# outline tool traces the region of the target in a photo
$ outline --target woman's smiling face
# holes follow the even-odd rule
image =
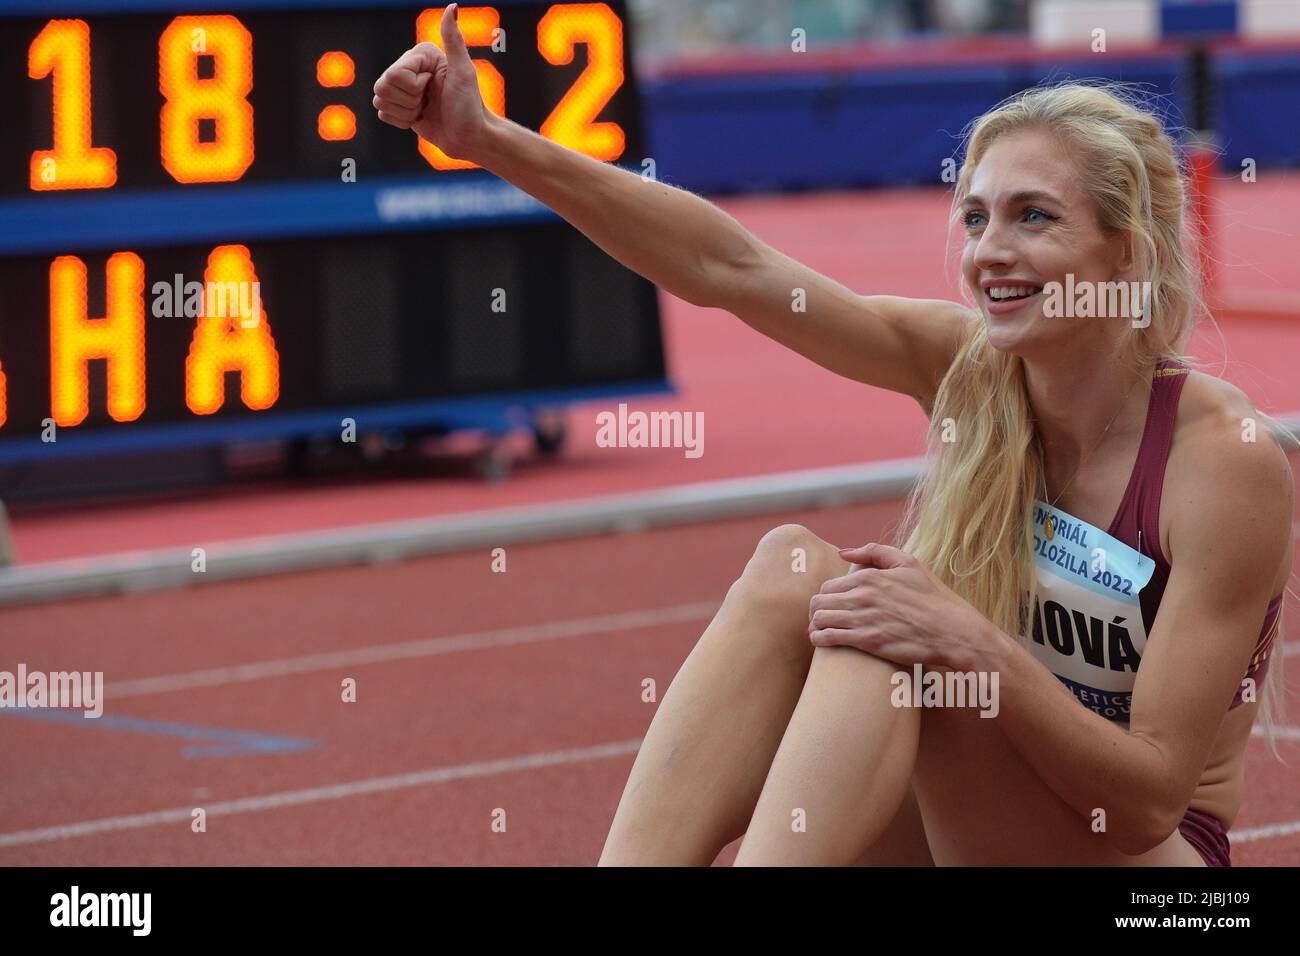
[[[1043,287],[1052,282],[1067,286],[1067,274],[1072,274],[1075,287],[1088,282],[1099,284],[1121,278],[1125,242],[1102,232],[1094,203],[1081,189],[1075,164],[1057,138],[1041,130],[1024,130],[999,136],[981,158],[972,175],[968,196],[960,207],[965,239],[962,261],[962,273],[985,319],[991,345],[1024,356],[1069,342],[1080,345],[1090,342],[1109,350],[1123,326],[1117,319],[1045,317]]]

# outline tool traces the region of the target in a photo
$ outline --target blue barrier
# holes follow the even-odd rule
[[[1162,3],[1160,13],[1160,36],[1167,37],[1178,35],[1191,36],[1231,35],[1238,32],[1240,18],[1238,6],[1235,0],[1202,0],[1196,3]]]
[[[1218,91],[1216,108],[1220,145],[1223,149],[1222,169],[1240,171],[1242,159],[1253,158],[1260,168],[1300,166],[1300,75],[1300,53],[1289,51],[1268,54],[1228,52],[1217,56]]]
[[[960,132],[970,121],[1006,97],[1038,83],[1071,79],[1113,80],[1136,84],[1171,131],[1178,135],[1191,121],[1191,80],[1185,55],[1176,47],[1166,47],[1155,53],[1119,53],[1060,61],[1038,54],[997,62],[885,69],[871,68],[662,75],[642,83],[650,152],[676,185],[711,193],[940,184],[944,158],[958,156]],[[1229,150],[1223,162],[1237,168],[1241,157],[1252,156],[1260,166],[1300,166],[1300,126],[1280,121],[1300,112],[1300,55],[1254,51],[1231,51],[1217,54],[1220,137]]]
[[[908,184],[939,181],[943,158],[953,156],[961,129],[974,116],[1001,98],[1010,87],[1010,73],[1004,68],[977,67],[940,73],[930,70],[736,77],[696,78],[646,84],[648,135],[657,163],[672,171],[673,181],[693,189],[714,192]]]

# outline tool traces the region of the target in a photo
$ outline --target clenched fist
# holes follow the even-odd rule
[[[381,121],[402,129],[411,129],[451,157],[473,161],[475,152],[483,141],[489,116],[479,91],[478,78],[457,23],[458,4],[450,4],[444,12],[441,24],[441,34],[445,50],[430,42],[419,43],[405,53],[386,69],[374,86],[373,104]]]

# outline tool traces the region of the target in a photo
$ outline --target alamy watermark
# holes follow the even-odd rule
[[[633,448],[658,447],[683,448],[685,458],[699,458],[703,453],[703,412],[629,411],[626,403],[620,403],[617,412],[603,411],[596,415],[597,430],[596,443],[599,447],[629,447]]]
[[[56,672],[28,671],[26,664],[19,662],[16,672],[0,671],[0,709],[53,708],[82,709],[84,718],[99,718],[103,712],[103,672]]]
[[[130,927],[134,936],[148,936],[151,931],[151,892],[100,893],[82,892],[78,885],[73,885],[68,893],[56,893],[51,898],[50,925],[56,927]]]
[[[897,671],[891,675],[890,682],[893,687],[890,698],[894,707],[956,708],[979,707],[981,718],[995,718],[999,712],[999,675],[997,671],[925,671],[921,663],[915,663],[911,672]]]
[[[1044,300],[1043,309],[1045,317],[1124,318],[1131,319],[1133,328],[1145,328],[1150,325],[1151,285],[1150,281],[1127,281],[1119,280],[1104,282],[1083,281],[1076,282],[1073,273],[1066,273],[1066,283],[1050,282],[1043,287]]]
[[[196,318],[200,316],[223,318],[238,318],[242,328],[255,328],[260,324],[262,316],[260,281],[199,282],[195,281],[185,282],[182,274],[176,273],[172,283],[164,281],[155,282],[151,289],[153,294],[152,313],[156,318]]]

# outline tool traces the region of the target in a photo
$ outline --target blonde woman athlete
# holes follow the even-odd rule
[[[1023,93],[974,123],[955,195],[965,242],[961,273],[972,304],[859,295],[765,245],[707,200],[570,151],[486,110],[452,5],[441,23],[446,53],[425,42],[404,53],[374,85],[378,117],[490,170],[548,205],[623,264],[693,305],[719,308],[837,374],[914,397],[951,440],[932,442],[934,463],[910,501],[903,548],[874,543],[843,552],[797,524],[766,533],[665,695],[637,757],[601,856],[601,864],[707,864],[740,835],[739,865],[1228,865],[1227,833],[1243,800],[1243,754],[1259,707],[1278,695],[1280,605],[1292,558],[1293,479],[1279,444],[1237,388],[1187,367],[1181,351],[1200,308],[1194,270],[1182,246],[1184,188],[1173,147],[1156,118],[1102,89],[1070,84]],[[997,674],[997,717],[969,706],[895,707],[892,674]],[[1045,315],[1051,282],[1078,288],[1114,281],[1150,282],[1147,314],[1075,319]],[[791,313],[792,289],[805,289],[807,313]],[[807,550],[807,573],[792,572],[792,549]]]

